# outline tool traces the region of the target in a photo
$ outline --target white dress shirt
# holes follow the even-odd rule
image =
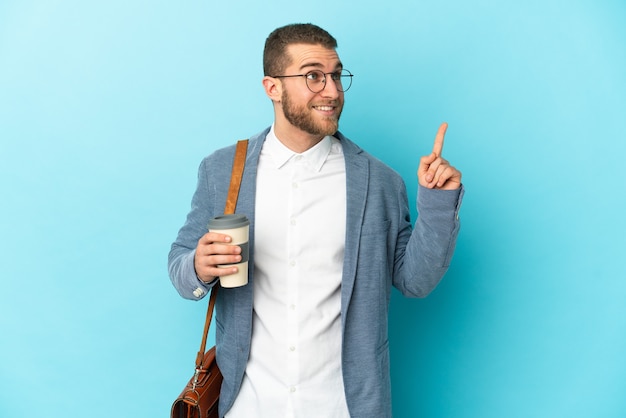
[[[255,264],[253,320],[251,353],[239,394],[227,418],[291,418],[319,417],[349,418],[345,397],[341,367],[341,283],[345,240],[346,208],[345,164],[341,146],[336,138],[328,136],[312,148],[301,154],[291,151],[277,139],[272,127],[262,148],[258,165],[255,213],[255,233],[254,256]]]

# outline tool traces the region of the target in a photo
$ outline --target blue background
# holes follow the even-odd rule
[[[394,416],[443,418],[558,417],[626,417],[626,291],[624,154],[626,150],[626,4],[620,0],[463,1],[251,2],[111,0],[107,2],[6,0],[0,4],[0,417],[164,417],[192,371],[206,305],[180,299],[167,278],[165,258],[188,209],[200,159],[219,147],[255,133],[272,123],[272,108],[261,87],[261,55],[265,37],[278,25],[309,20],[329,30],[338,40],[341,60],[356,76],[347,97],[340,130],[403,174],[414,203],[418,157],[429,152],[439,122],[450,122],[443,155],[463,171],[467,192],[462,211],[462,231],[450,271],[439,287],[425,300],[407,300],[394,291],[390,317]]]

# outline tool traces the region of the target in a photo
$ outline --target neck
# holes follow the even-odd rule
[[[303,131],[289,124],[281,124],[276,119],[274,126],[274,132],[279,141],[289,149],[297,153],[303,153],[316,145],[326,136],[322,135],[314,135]]]

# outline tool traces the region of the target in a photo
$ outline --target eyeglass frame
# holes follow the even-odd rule
[[[338,88],[336,89],[344,94],[351,87],[353,74],[349,70],[345,69],[340,69],[342,70],[331,72],[325,73],[320,70],[312,70],[304,74],[286,75],[281,75],[269,76],[275,78],[284,78],[301,77],[305,77],[305,83],[308,89],[313,93],[318,93],[323,92],[325,88],[327,83],[327,76],[330,75],[337,88],[337,85],[337,81],[341,81],[341,77],[349,77],[350,83],[346,89],[344,90]],[[323,81],[322,79],[323,87],[318,91],[312,90],[308,83],[308,76],[313,73],[321,73],[323,76]],[[339,78],[335,80],[332,76],[338,74],[339,74]],[[344,71],[349,74],[343,74]]]

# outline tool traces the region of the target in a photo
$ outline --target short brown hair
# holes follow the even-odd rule
[[[268,37],[266,41],[263,56],[263,68],[265,76],[281,75],[285,68],[290,65],[290,58],[286,51],[287,47],[292,44],[318,44],[329,49],[337,49],[337,40],[323,29],[313,24],[308,23],[306,24],[291,24],[275,29]]]

